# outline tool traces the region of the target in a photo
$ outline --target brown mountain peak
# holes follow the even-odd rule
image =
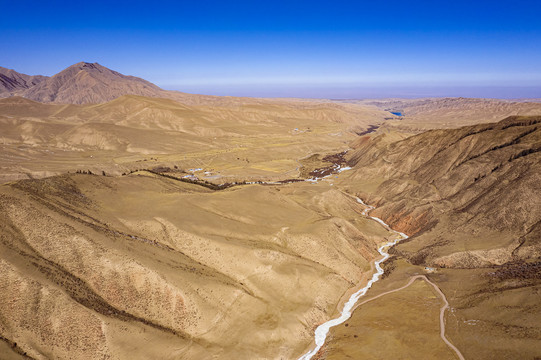
[[[23,96],[37,101],[45,102],[81,104],[90,103],[101,103],[109,101],[121,96],[130,94],[153,97],[158,97],[164,92],[159,87],[143,79],[132,76],[127,76],[103,66],[98,63],[80,62],[70,66],[43,82],[29,89],[23,93]]]

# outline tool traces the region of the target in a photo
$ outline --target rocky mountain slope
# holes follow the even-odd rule
[[[0,68],[0,97],[20,96],[32,100],[45,103],[68,104],[89,104],[104,103],[125,95],[135,95],[162,98],[168,98],[192,104],[222,102],[222,98],[213,96],[195,95],[174,91],[166,91],[143,79],[133,76],[128,76],[107,68],[97,63],[79,62],[50,77],[37,75],[33,76],[18,73],[11,69]]]
[[[109,101],[123,95],[130,94],[146,96],[157,96],[162,90],[154,84],[140,78],[124,75],[109,69],[97,63],[92,63],[80,62],[69,67],[55,75],[29,88],[20,94],[26,98],[41,102],[70,103],[74,104],[95,103],[100,103]]]
[[[397,230],[405,232],[412,237],[392,248],[395,259],[386,265],[391,276],[379,286],[392,289],[404,284],[406,272],[412,275],[426,272],[448,297],[452,310],[445,315],[448,337],[463,353],[466,358],[484,358],[533,359],[538,352],[535,345],[541,341],[541,308],[538,295],[541,288],[541,183],[541,117],[513,116],[496,123],[478,125],[446,130],[434,130],[403,139],[384,134],[371,138],[367,135],[356,142],[357,149],[350,155],[350,165],[355,167],[354,172],[345,175],[342,184],[377,208],[372,214],[381,218]]]
[[[541,117],[511,117],[497,123],[465,127],[454,130],[429,131],[379,148],[370,144],[370,140],[360,146],[351,157],[350,163],[360,168],[368,167],[376,170],[386,178],[379,186],[375,195],[370,196],[370,201],[378,205],[377,213],[387,219],[391,225],[401,231],[416,233],[435,228],[442,212],[455,212],[456,219],[499,231],[507,230],[524,233],[535,227],[541,213],[541,204],[536,200],[541,190],[537,181],[538,172],[541,166]]]
[[[5,95],[11,94],[21,90],[25,90],[38,84],[43,81],[49,77],[38,75],[32,76],[16,72],[15,70],[5,68],[0,66],[0,96]]]

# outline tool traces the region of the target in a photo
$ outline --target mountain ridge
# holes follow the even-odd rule
[[[100,103],[112,100],[122,95],[131,94],[146,96],[158,96],[163,90],[157,86],[143,79],[132,76],[127,76],[96,63],[79,62],[27,89],[22,91],[19,95],[37,101],[42,102],[82,104],[93,103]]]
[[[135,76],[126,75],[106,67],[96,62],[92,63],[83,61],[70,66],[50,77],[38,75],[32,76],[20,73],[10,69],[0,67],[0,98],[18,96],[43,103],[83,105],[88,104],[98,104],[105,103],[125,95],[134,95],[168,99],[181,102],[188,105],[214,105],[218,106],[235,104],[241,106],[247,103],[261,102],[263,99],[244,97],[218,96],[185,93],[180,91],[165,90],[146,80]],[[276,102],[284,99],[265,99],[265,102]],[[300,99],[289,99],[295,101]]]
[[[40,83],[48,78],[47,76],[39,75],[29,75],[17,72],[15,70],[3,67],[0,66],[0,94],[7,92],[12,92],[27,89]]]

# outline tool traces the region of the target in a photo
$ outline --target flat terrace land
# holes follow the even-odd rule
[[[444,312],[445,336],[463,355],[465,359],[476,358],[489,359],[498,357],[512,359],[535,359],[539,352],[539,333],[536,327],[536,310],[539,306],[533,299],[529,287],[518,287],[514,290],[496,289],[490,283],[490,269],[436,269],[414,266],[400,259],[386,264],[386,277],[375,284],[364,299],[360,301],[352,316],[347,322],[332,329],[326,345],[319,355],[321,359],[407,359],[423,357],[429,359],[461,359],[440,337],[440,310],[443,304],[441,296],[427,282],[417,279],[408,288],[401,289],[414,277],[425,276],[437,284],[446,296],[451,306]],[[531,311],[531,318],[526,318],[522,311],[516,311],[517,306]]]
[[[443,297],[425,279],[422,269],[405,264],[402,260],[392,264],[394,268],[392,274],[374,285],[366,297],[360,300],[351,318],[345,323],[331,330],[330,340],[320,355],[322,359],[361,359],[365,358],[376,359],[409,359],[416,358],[439,359],[460,359],[441,337],[440,311],[444,303]]]

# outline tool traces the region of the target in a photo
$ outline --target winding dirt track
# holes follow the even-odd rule
[[[432,282],[424,275],[417,275],[410,278],[407,284],[399,288],[385,292],[374,297],[366,300],[359,303],[355,306],[354,310],[363,305],[367,303],[389,294],[400,291],[410,286],[415,280],[420,279],[424,280],[433,287],[440,296],[444,302],[444,304],[440,310],[440,336],[443,341],[454,351],[460,360],[466,360],[462,354],[459,349],[455,346],[446,338],[445,333],[445,321],[444,317],[445,311],[449,308],[449,304],[445,296],[438,286]]]

